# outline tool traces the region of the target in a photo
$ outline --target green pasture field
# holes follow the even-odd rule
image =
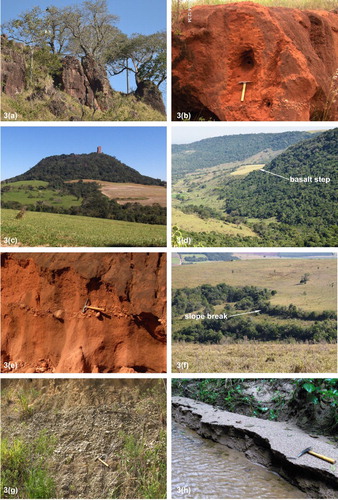
[[[214,219],[203,219],[195,214],[186,214],[173,207],[172,210],[172,224],[173,226],[177,225],[182,230],[197,232],[204,232],[208,233],[214,231],[223,235],[228,235],[251,236],[253,237],[257,235],[249,228],[242,224],[238,226],[236,224],[228,223]]]
[[[76,216],[27,211],[21,219],[16,219],[17,210],[2,209],[2,245],[10,246],[10,243],[6,242],[5,238],[17,239],[12,246],[39,246],[68,247],[79,246],[88,247],[141,246],[166,246],[166,225],[154,225],[104,219],[81,216]]]
[[[254,342],[250,341],[237,344],[211,345],[194,344],[181,342],[173,343],[172,348],[172,371],[176,373],[277,373],[337,373],[337,346],[333,344],[280,344],[272,342]],[[188,369],[178,368],[177,363],[188,363]]]
[[[226,262],[206,262],[196,263],[192,266],[177,266],[172,269],[172,285],[174,289],[187,287],[193,288],[203,284],[215,285],[223,282],[233,286],[242,286],[249,285],[276,290],[277,294],[270,298],[270,302],[274,305],[287,306],[291,303],[307,311],[313,311],[336,310],[337,271],[337,262],[335,258],[329,259],[265,259],[241,260]],[[309,273],[309,281],[304,285],[299,284],[301,278],[305,273]]]
[[[48,182],[44,181],[16,181],[16,182],[5,184],[11,186],[11,190],[2,194],[2,198],[3,202],[14,201],[22,204],[23,205],[35,205],[36,201],[41,201],[50,206],[62,207],[67,209],[73,206],[80,206],[82,202],[82,198],[77,199],[77,197],[73,195],[67,195],[61,194],[57,191],[59,190],[45,189],[40,190],[39,187],[44,187],[48,185]],[[33,189],[29,189],[29,185],[33,187]]]

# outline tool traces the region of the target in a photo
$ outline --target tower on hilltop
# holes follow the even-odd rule
[[[102,153],[102,148],[103,147],[99,146],[97,148],[97,153]]]

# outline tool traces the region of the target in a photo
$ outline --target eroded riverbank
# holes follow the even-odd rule
[[[323,439],[313,438],[295,426],[284,422],[273,422],[215,409],[210,405],[198,402],[188,398],[173,397],[173,418],[178,422],[186,425],[197,432],[201,436],[243,453],[250,461],[264,466],[284,478],[310,498],[337,498],[338,484],[337,465],[333,465],[307,454],[297,459],[292,458],[305,448],[312,447],[317,452],[337,460],[337,448]],[[209,467],[207,461],[204,466],[205,474],[209,475]],[[241,472],[241,480],[246,481],[246,472]],[[187,454],[186,460],[191,464],[194,460]],[[223,491],[221,498],[226,498]],[[261,496],[256,498],[270,498]],[[250,495],[245,498],[254,498]],[[185,453],[184,447],[181,453]]]

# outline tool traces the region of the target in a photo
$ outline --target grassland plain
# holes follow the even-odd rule
[[[290,303],[305,311],[315,311],[336,310],[337,278],[336,280],[337,265],[336,258],[330,259],[302,258],[296,259],[260,258],[222,262],[201,262],[190,265],[173,265],[172,274],[173,289],[194,288],[203,284],[215,285],[222,283],[232,286],[254,286],[271,290],[276,290],[276,294],[269,299],[272,305],[289,307]],[[226,336],[220,343],[215,345],[197,344],[181,341],[173,343],[172,349],[173,371],[198,372],[207,373],[212,372],[257,373],[278,372],[301,373],[337,372],[337,344],[314,344],[298,343],[294,340],[290,343],[258,341],[245,339],[236,343],[227,343]],[[264,314],[251,317],[252,324],[284,326],[306,328],[316,324],[315,321],[274,317]],[[184,320],[182,315],[173,318],[173,334],[197,324],[195,320]],[[224,304],[214,306],[214,314],[220,314],[224,309]],[[299,283],[306,273],[309,280],[304,284]],[[188,362],[188,369],[181,369],[178,367],[186,366]]]
[[[240,344],[224,345],[204,345],[180,342],[172,344],[172,371],[187,373],[337,373],[337,346],[330,344],[281,344],[270,342],[244,342]]]
[[[34,212],[25,212],[23,219],[16,219],[18,210],[2,209],[2,243],[7,246],[5,238],[13,238],[17,240],[13,246],[52,246],[59,247],[82,246],[86,247],[153,246],[166,246],[166,225],[154,225],[87,217]]]
[[[269,299],[273,305],[282,305],[286,306],[291,303],[307,311],[335,310],[337,306],[336,298],[337,282],[336,276],[337,262],[335,258],[329,259],[269,259],[264,258],[252,260],[240,260],[229,262],[203,262],[191,265],[177,266],[172,269],[173,288],[196,287],[206,283],[213,285],[224,282],[233,286],[242,286],[251,285],[276,290],[277,294]],[[309,281],[305,285],[300,285],[300,280],[304,273],[309,273]]]

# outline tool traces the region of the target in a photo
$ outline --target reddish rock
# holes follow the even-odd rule
[[[276,7],[269,8],[249,2],[231,4],[192,7],[191,23],[185,10],[173,33],[173,62],[172,77],[173,99],[173,119],[177,119],[177,112],[190,112],[195,120],[200,117],[225,121],[250,120],[261,121],[284,120],[338,120],[337,102],[334,102],[334,91],[338,91],[337,80],[332,80],[338,69],[338,14],[333,11],[310,11]],[[247,86],[244,101],[241,103],[242,81],[251,81]]]
[[[101,109],[107,109],[108,107],[107,99],[111,94],[112,90],[109,82],[107,76],[106,71],[103,66],[98,63],[95,59],[89,56],[85,56],[87,57],[82,58],[82,67],[87,80],[86,82],[88,90],[87,105],[92,105],[91,98],[92,100],[92,93]]]
[[[160,112],[161,114],[166,115],[166,112],[161,93],[158,87],[153,82],[148,80],[149,81],[142,81],[138,84],[135,92],[135,96],[141,100],[146,104],[150,106],[155,110]]]
[[[2,35],[1,38],[1,76],[2,92],[12,97],[20,93],[25,89],[26,75],[25,58],[23,52],[24,47],[22,44],[18,44],[12,41],[8,41],[6,36]]]
[[[69,373],[94,372],[166,372],[166,266],[165,253],[129,253],[93,254],[64,253],[3,254],[2,286],[2,361],[22,362],[16,372],[26,372],[39,371]],[[91,305],[106,309],[99,319],[95,312],[91,310],[81,313],[87,298]]]
[[[75,56],[66,56],[62,61],[62,71],[59,82],[61,89],[72,97],[76,99],[82,104],[87,105],[88,101],[93,103],[95,100],[94,94],[87,83],[86,80],[85,74],[80,61]]]

